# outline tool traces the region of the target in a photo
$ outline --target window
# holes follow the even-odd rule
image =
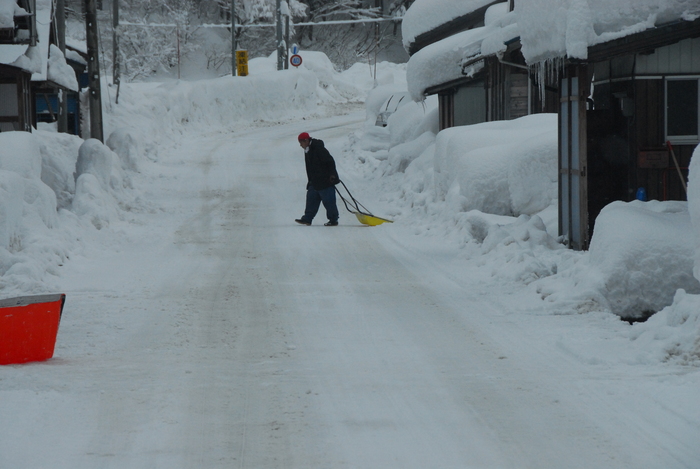
[[[699,85],[700,81],[698,77],[680,77],[666,79],[666,138],[673,143],[684,144],[692,144],[700,142],[700,100]]]

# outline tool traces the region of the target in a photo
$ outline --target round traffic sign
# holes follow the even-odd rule
[[[300,55],[296,54],[295,54],[290,57],[290,64],[296,67],[300,66],[302,63],[302,58]]]

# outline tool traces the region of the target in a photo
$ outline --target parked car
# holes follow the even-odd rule
[[[380,111],[376,118],[375,125],[378,126],[386,127],[388,123],[388,118],[401,106],[411,102],[410,94],[407,91],[402,93],[396,93],[391,95],[380,108]]]

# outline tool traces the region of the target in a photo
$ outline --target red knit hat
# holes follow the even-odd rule
[[[302,132],[304,133],[300,133],[298,137],[298,141],[306,140],[311,139],[310,135],[306,132]]]

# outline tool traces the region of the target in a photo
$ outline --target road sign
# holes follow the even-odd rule
[[[295,54],[290,57],[290,64],[296,67],[300,66],[302,63],[302,57],[300,56],[301,55]]]
[[[237,76],[248,76],[248,50],[236,50],[237,72]]]

